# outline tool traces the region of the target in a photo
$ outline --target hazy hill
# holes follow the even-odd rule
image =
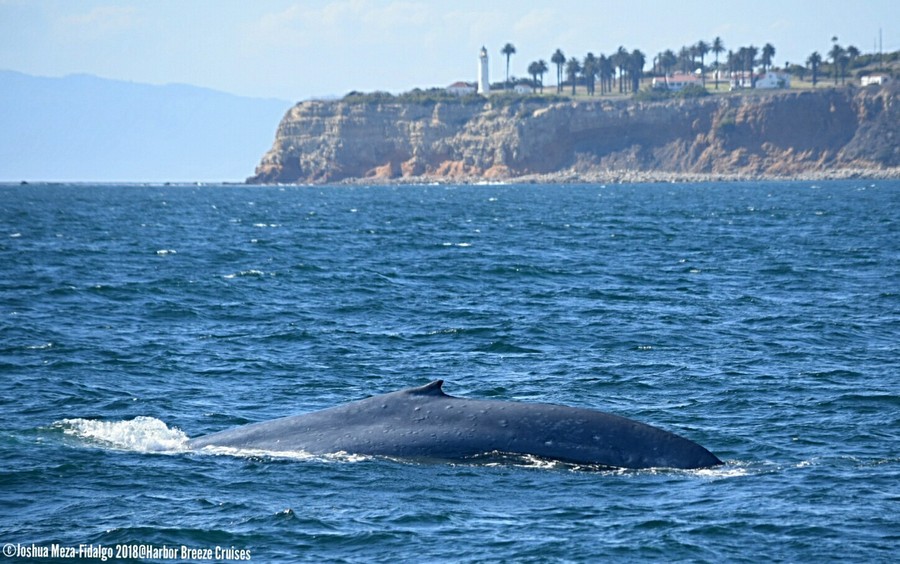
[[[186,85],[156,86],[103,79],[86,75],[73,75],[61,78],[36,77],[9,71],[0,72],[0,181],[38,180],[61,181],[200,181],[243,180],[270,144],[275,126],[291,104],[283,100],[246,98]]]

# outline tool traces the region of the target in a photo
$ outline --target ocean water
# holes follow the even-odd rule
[[[313,187],[48,185],[0,186],[0,539],[8,561],[29,561],[52,548],[156,561],[407,561],[516,562],[657,561],[897,561],[900,551],[900,181],[549,186],[545,185]],[[693,471],[584,469],[537,459],[426,463],[358,456],[188,451],[185,439],[242,424],[323,408],[441,378],[450,395],[583,406],[615,413],[671,430],[704,445],[727,463],[719,468]]]

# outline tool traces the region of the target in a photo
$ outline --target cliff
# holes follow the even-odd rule
[[[351,103],[339,101],[307,101],[292,107],[280,122],[273,147],[265,154],[249,183],[318,183],[359,179],[382,180],[458,180],[507,179],[566,173],[581,178],[616,171],[683,174],[785,177],[850,169],[887,172],[894,176],[900,166],[900,85],[884,87],[852,88],[720,96],[648,102],[621,99],[570,102],[500,101],[417,103]]]

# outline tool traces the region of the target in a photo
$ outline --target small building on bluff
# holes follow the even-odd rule
[[[652,81],[652,87],[656,89],[662,89],[672,91],[679,91],[689,86],[698,86],[702,83],[700,78],[694,74],[680,73],[675,73],[672,75],[667,75],[664,77],[654,77]]]
[[[447,92],[459,96],[463,96],[472,94],[476,93],[476,85],[474,84],[461,81],[457,81],[452,84],[446,88]]]
[[[732,73],[730,81],[730,90],[745,88],[768,89],[791,89],[791,77],[788,73],[772,71],[754,75],[750,72],[741,71]]]
[[[886,84],[890,81],[890,77],[886,75],[882,74],[875,74],[861,77],[861,86],[882,85]]]

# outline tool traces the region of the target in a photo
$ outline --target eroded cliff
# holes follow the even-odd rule
[[[332,182],[350,179],[438,179],[457,180],[504,179],[568,171],[578,175],[610,170],[756,176],[793,176],[811,172],[844,169],[888,170],[900,167],[900,109],[897,86],[890,87],[715,96],[657,102],[610,100],[547,103],[538,101],[428,104],[306,101],[291,108],[280,123],[272,149],[263,158],[249,183],[289,183]]]

